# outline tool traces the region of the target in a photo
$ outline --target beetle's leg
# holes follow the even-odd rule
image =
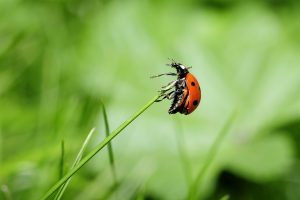
[[[172,99],[177,95],[181,93],[182,89],[184,89],[185,85],[185,78],[181,78],[183,79],[178,79],[171,82],[165,86],[162,87],[162,90],[158,91],[160,92],[160,94],[158,98],[155,102],[159,102],[167,98],[167,99],[171,100]],[[170,90],[174,88],[175,87],[178,89],[171,91]]]
[[[173,73],[171,72],[169,73],[165,73],[157,75],[152,76],[149,78],[155,78],[165,75],[173,76],[177,76],[177,73]]]
[[[155,102],[159,102],[163,100],[164,98],[163,99],[159,99],[155,100]]]
[[[166,98],[170,100],[174,98],[175,96],[175,91],[173,91],[169,93],[166,95]]]
[[[166,98],[170,100],[170,99],[174,98],[175,94],[175,91],[172,91],[164,95],[164,98]]]
[[[171,82],[165,86],[162,87],[162,90],[158,91],[162,93],[161,94],[165,93],[175,87],[176,85],[180,87],[180,88],[184,88],[185,86],[185,80],[183,77],[182,79],[178,79]]]
[[[174,98],[175,94],[175,91],[172,91],[166,94],[165,93],[160,95],[160,97],[154,102],[159,102],[167,98],[167,99],[171,100],[170,99]],[[159,99],[160,98],[162,99]]]
[[[184,89],[186,87],[186,83],[185,78],[184,78],[177,80],[178,82],[178,87]]]
[[[165,86],[163,86],[161,91],[167,91],[175,86],[178,81],[179,80],[174,80],[176,81],[173,81],[169,83]]]
[[[159,99],[155,100],[155,102],[159,102],[165,99],[166,97],[166,95],[165,94],[161,94],[158,98]]]

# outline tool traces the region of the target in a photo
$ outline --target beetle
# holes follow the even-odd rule
[[[159,77],[165,75],[173,76],[177,76],[177,79],[162,87],[163,88],[159,91],[160,93],[158,99],[155,101],[158,102],[167,99],[172,100],[171,106],[168,111],[169,114],[174,114],[178,112],[187,115],[193,112],[198,106],[200,102],[201,98],[201,92],[200,85],[194,75],[190,73],[188,69],[192,67],[187,67],[180,63],[178,63],[172,60],[172,64],[166,64],[171,67],[176,69],[176,73],[165,73],[150,77],[153,78]]]

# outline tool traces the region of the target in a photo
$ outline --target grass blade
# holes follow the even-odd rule
[[[204,176],[209,167],[216,156],[223,140],[228,132],[234,120],[236,113],[237,112],[233,112],[226,122],[215,140],[210,149],[207,156],[205,161],[203,167],[200,168],[199,172],[198,172],[195,180],[191,186],[189,191],[188,198],[186,198],[192,200],[197,199],[197,187],[202,184],[201,183],[204,178]]]
[[[61,157],[59,167],[59,179],[61,179],[64,173],[64,140],[62,140],[61,143]]]
[[[115,164],[112,146],[111,142],[110,141],[107,145],[108,149],[109,160],[110,166],[112,173],[114,181],[114,185],[117,185],[117,177],[116,173]],[[110,131],[109,127],[107,113],[104,105],[102,102],[102,110],[104,119],[105,127],[105,131],[106,137],[108,137],[110,133]]]
[[[49,197],[62,185],[71,177],[83,166],[91,159],[101,150],[115,137],[125,128],[148,108],[160,97],[157,95],[147,103],[137,112],[132,116],[129,118],[124,122],[115,130],[107,137],[101,142],[86,156],[71,170],[66,174],[62,177],[62,179],[58,181],[55,185],[51,187],[41,199],[46,199]]]
[[[191,186],[192,178],[191,168],[189,160],[188,155],[185,148],[185,140],[181,123],[179,121],[177,122],[176,123],[176,129],[175,133],[177,145],[180,161],[182,165],[183,171],[185,176],[186,182],[188,188]]]
[[[75,160],[71,168],[71,170],[79,163],[82,157],[83,153],[86,148],[88,143],[92,136],[95,130],[95,128],[93,128],[89,133],[80,149],[80,150],[77,155]],[[62,196],[69,183],[71,180],[71,178],[67,180],[60,188],[55,197],[56,200],[62,199],[61,198]],[[63,146],[63,143],[62,144]]]

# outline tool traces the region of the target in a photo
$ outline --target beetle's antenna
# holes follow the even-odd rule
[[[173,76],[177,76],[177,73],[175,73],[169,72],[171,73],[166,73],[155,75],[149,77],[151,78],[155,78],[165,75]]]
[[[168,60],[169,60],[173,63],[178,63],[172,58],[168,58]],[[171,64],[166,64],[169,65]]]

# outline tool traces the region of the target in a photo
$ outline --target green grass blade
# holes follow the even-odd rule
[[[197,199],[197,187],[202,183],[205,174],[209,168],[212,162],[216,156],[223,140],[228,132],[234,120],[236,113],[237,112],[233,112],[226,122],[215,140],[210,149],[207,156],[205,161],[203,167],[200,168],[199,172],[198,172],[195,180],[191,186],[189,191],[188,198],[188,199],[192,200]]]
[[[2,151],[3,146],[3,142],[1,141],[3,141],[2,136],[2,132],[0,127],[0,164],[2,164],[2,160],[3,154],[2,156],[3,153],[3,149]]]
[[[157,95],[147,103],[137,112],[132,116],[129,118],[124,122],[115,130],[107,137],[101,142],[86,156],[71,170],[66,174],[62,177],[62,179],[58,181],[55,185],[51,187],[41,199],[46,199],[49,197],[62,185],[71,177],[83,166],[91,159],[101,150],[115,137],[125,128],[148,108],[160,97]]]
[[[61,157],[59,167],[59,179],[61,179],[64,173],[64,140],[62,140],[61,143]]]
[[[107,145],[108,149],[109,161],[113,177],[114,181],[114,185],[117,185],[117,178],[115,166],[115,161],[113,153],[112,145],[110,141]],[[108,120],[107,113],[104,105],[102,102],[102,110],[104,119],[105,127],[105,131],[106,137],[108,137],[110,133],[109,125]]]
[[[91,138],[95,130],[95,128],[93,128],[89,133],[81,147],[71,168],[72,169],[79,163],[82,157],[83,153],[87,146],[87,145]],[[67,180],[60,188],[55,197],[56,200],[62,199],[61,198],[62,196],[69,183],[71,180],[71,178]]]
[[[187,186],[188,188],[191,186],[192,178],[191,168],[189,160],[185,147],[185,140],[183,132],[182,126],[179,121],[176,124],[176,129],[175,133],[177,145],[179,156],[181,162],[185,177]]]

